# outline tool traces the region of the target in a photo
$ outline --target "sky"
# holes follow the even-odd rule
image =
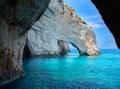
[[[98,11],[91,1],[92,0],[64,0],[66,4],[69,4],[76,12],[78,16],[80,16],[81,19],[85,21],[88,25],[92,27],[95,34],[96,34],[97,46],[101,49],[117,49],[117,47],[113,36],[107,27],[102,19],[102,18],[99,13]]]

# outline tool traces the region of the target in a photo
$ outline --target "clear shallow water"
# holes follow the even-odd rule
[[[19,79],[1,88],[6,89],[120,89],[120,50],[101,50],[102,54],[101,56],[79,56],[77,52],[74,49],[71,54],[71,56],[65,57],[46,58],[38,58],[40,57],[34,58],[27,58],[23,59],[24,67],[24,69],[27,75],[23,79]]]

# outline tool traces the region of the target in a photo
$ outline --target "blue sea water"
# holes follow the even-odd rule
[[[120,50],[115,50],[117,49],[113,50],[101,50],[101,56],[80,56],[77,54],[79,53],[74,50],[72,50],[72,52],[70,56],[64,57],[49,57],[39,58],[41,57],[25,58],[23,60],[23,64],[26,75],[24,78],[20,79],[17,80],[1,88],[6,89],[120,89]]]

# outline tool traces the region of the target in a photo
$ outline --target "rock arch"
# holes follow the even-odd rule
[[[31,55],[34,56],[58,56],[63,55],[61,56],[66,55],[67,55],[69,51],[69,47],[68,42],[62,41],[64,40],[59,40],[52,37],[51,35],[47,34],[44,33],[40,31],[36,31],[31,29],[28,33],[27,38],[27,40],[26,44],[28,48],[29,47]]]
[[[80,56],[81,55],[88,55],[86,54],[82,54],[80,50],[74,43],[69,43],[78,50]]]
[[[91,40],[95,36],[92,31],[91,28],[86,25],[79,22],[77,18],[74,17],[77,15],[72,15],[68,12],[70,11],[74,12],[73,10],[69,8],[69,10],[64,8],[58,2],[58,0],[52,0],[51,1],[55,1],[56,5],[49,4],[50,1],[51,0],[48,0],[36,0],[36,3],[32,0],[0,0],[0,39],[1,37],[0,44],[0,85],[4,85],[3,84],[13,80],[13,79],[17,78],[22,75],[23,70],[22,69],[22,63],[21,58],[22,60],[23,49],[25,44],[26,36],[25,36],[27,32],[31,27],[33,25],[32,29],[39,31],[40,30],[44,33],[53,37],[57,40],[60,38],[59,40],[63,40],[75,44],[78,49],[80,49],[80,52],[90,53],[92,52],[94,53],[89,55],[99,54],[99,51],[97,47],[96,48],[96,43],[95,39]],[[119,39],[120,37],[119,26],[120,14],[119,16],[120,8],[120,1],[118,0],[115,1],[111,0],[102,1],[98,0],[92,0],[97,7],[103,17],[104,20],[116,39],[119,49],[120,47],[120,43]],[[35,24],[34,24],[34,22],[39,19],[39,21]],[[50,7],[46,10],[47,6],[48,7],[48,3]],[[75,34],[71,36],[71,32]],[[80,37],[77,37],[79,33]],[[86,46],[82,46],[82,44],[84,45]],[[7,78],[9,78],[9,81],[8,80]],[[47,12],[43,13],[45,11]],[[57,8],[60,7],[62,8]]]
[[[35,34],[30,36],[28,32],[28,39],[30,39],[31,40],[34,35],[34,38],[37,34],[37,36],[41,36],[36,38],[37,39],[42,40],[46,38],[47,38],[52,41],[54,39],[53,44],[50,44],[56,47],[55,41],[57,41],[62,40],[62,41],[74,44],[76,46],[80,53],[80,55],[85,55],[83,54],[92,55],[100,55],[99,50],[96,44],[96,38],[94,32],[93,33],[92,28],[87,25],[80,20],[73,9],[72,8],[68,6],[64,6],[64,9],[57,7],[62,7],[61,2],[60,4],[58,0],[52,0],[45,12],[41,17],[32,27],[30,31],[30,34]],[[65,13],[64,14],[60,13],[63,12],[63,9]],[[35,38],[34,39],[32,42],[32,43],[35,42]],[[43,43],[47,43],[46,41]],[[37,44],[39,44],[38,41]],[[55,3],[54,5],[52,4]],[[72,17],[71,15],[72,12]],[[39,50],[38,52],[40,53]],[[37,43],[33,43],[35,44]],[[57,49],[59,48],[55,48]]]

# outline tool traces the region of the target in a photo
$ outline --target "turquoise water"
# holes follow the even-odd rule
[[[38,58],[40,57],[34,58],[24,58],[23,61],[24,65],[24,69],[27,75],[22,79],[19,79],[1,88],[6,89],[120,89],[120,50],[101,50],[102,54],[101,56],[79,56],[77,52],[74,50],[73,50],[70,56],[64,57],[45,58]]]

